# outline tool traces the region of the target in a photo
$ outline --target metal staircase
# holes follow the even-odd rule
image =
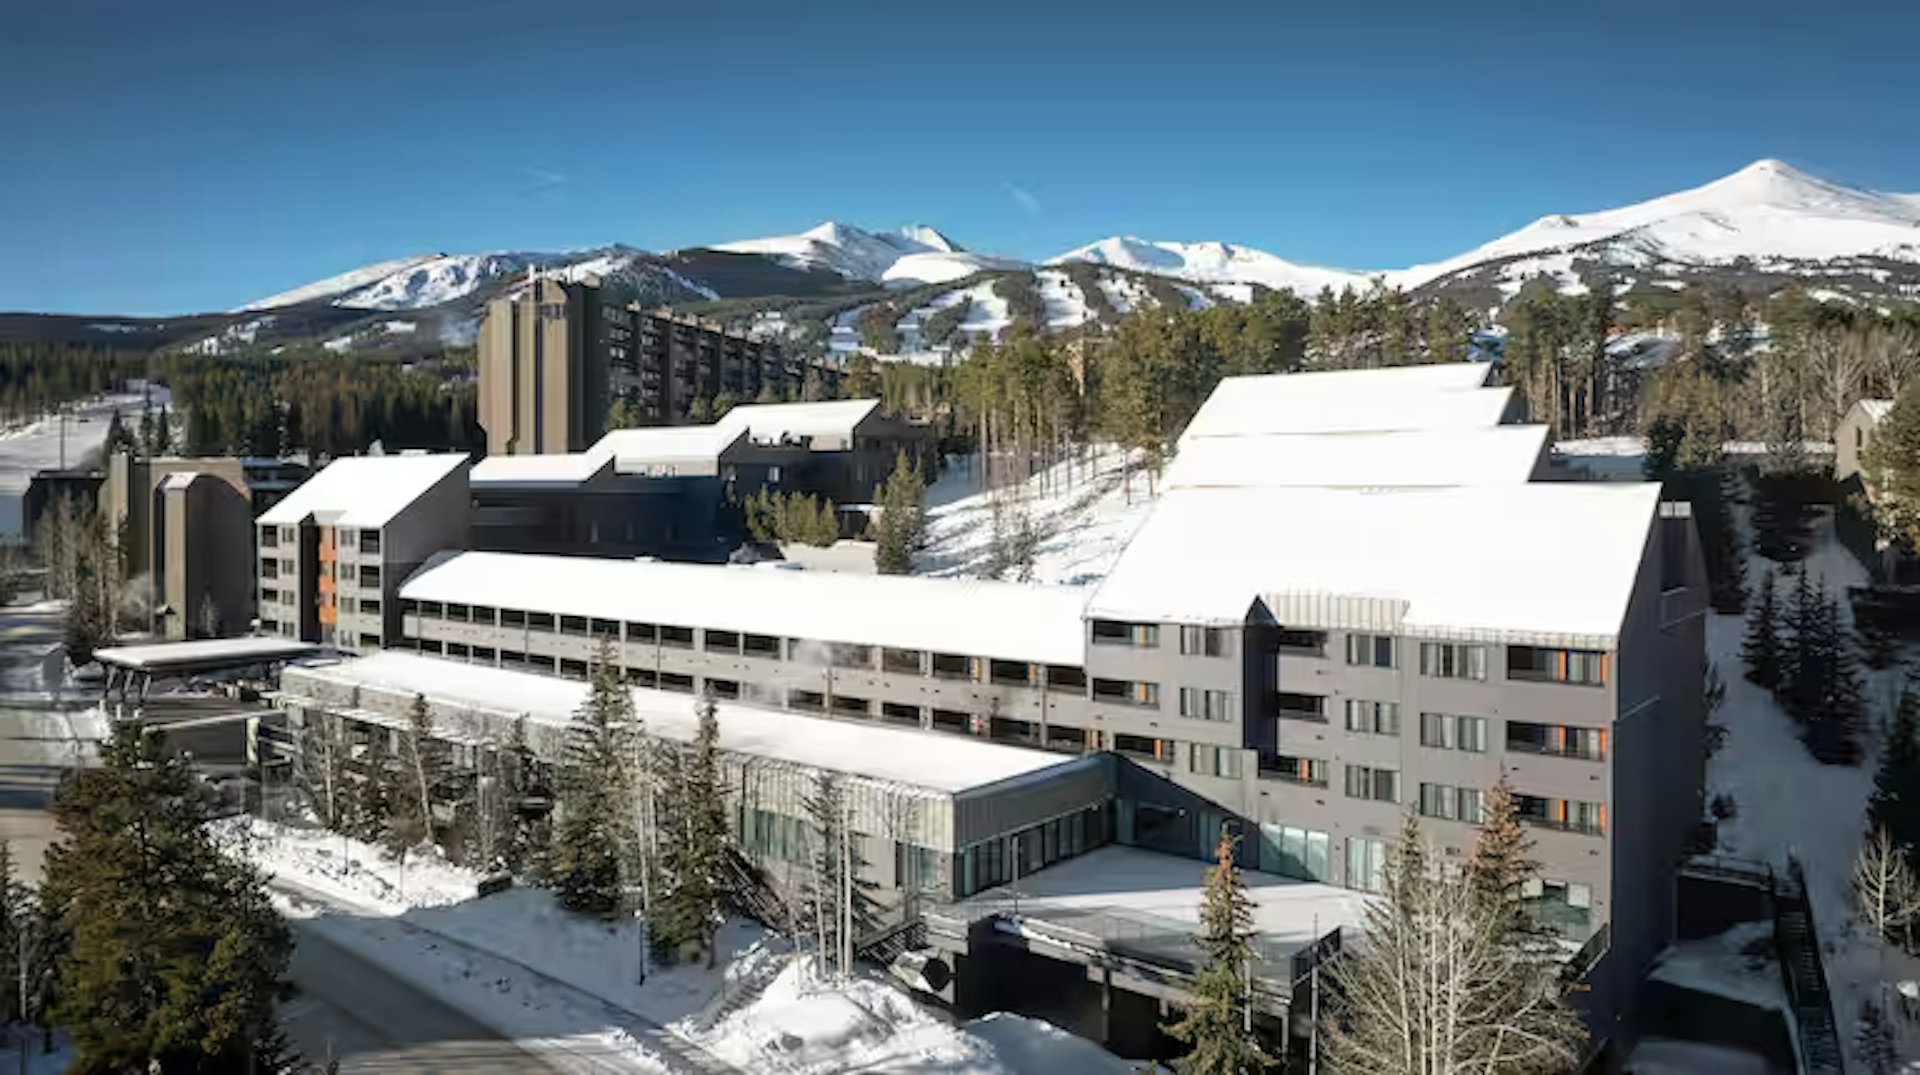
[[[1775,940],[1780,959],[1784,983],[1798,1028],[1803,1070],[1808,1075],[1843,1075],[1844,1061],[1812,912],[1799,860],[1790,858],[1787,877],[1776,881],[1774,903]]]

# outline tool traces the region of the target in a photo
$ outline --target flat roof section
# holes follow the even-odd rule
[[[1548,428],[1542,425],[1509,425],[1486,428],[1427,430],[1376,433],[1292,434],[1204,437],[1182,442],[1163,480],[1165,489],[1313,487],[1396,488],[1523,483],[1530,480],[1546,452]]]
[[[656,427],[613,430],[606,434],[583,454],[601,460],[612,459],[617,472],[625,473],[650,466],[686,462],[712,462],[746,435],[744,430],[710,425],[700,426]]]
[[[1315,488],[1171,490],[1162,497],[1088,604],[1090,618],[1227,625],[1242,622],[1257,601],[1265,603],[1276,622],[1286,626],[1403,634],[1467,642],[1489,641],[1613,650],[1648,545],[1661,487],[1655,483],[1558,482],[1381,491]]]
[[[1156,935],[1168,948],[1192,947],[1204,905],[1207,863],[1129,847],[1108,846],[1021,877],[1015,884],[983,892],[955,905],[963,913],[984,914],[1010,909],[1017,892],[1018,914],[1109,939],[1152,943]],[[1254,905],[1254,929],[1282,956],[1307,946],[1337,928],[1358,934],[1370,896],[1358,891],[1243,869],[1240,874]]]
[[[1098,763],[1098,756],[1070,757],[932,732],[897,728],[870,722],[847,722],[723,701],[718,703],[721,750],[908,785],[953,795],[1067,766]],[[587,696],[587,683],[553,676],[477,665],[405,652],[385,651],[335,664],[292,668],[283,677],[284,690],[295,691],[301,677],[360,687],[382,688],[468,709],[525,716],[529,721],[559,727],[567,725]],[[697,733],[696,696],[647,688],[631,688],[637,714],[650,734],[690,743]]]
[[[399,596],[407,599],[761,634],[831,643],[861,644],[1078,667],[1085,661],[1083,609],[1088,589],[979,580],[872,575],[489,552],[458,552],[431,560],[402,584]]]
[[[787,438],[850,436],[855,427],[875,411],[880,401],[870,399],[776,404],[742,404],[731,409],[714,424],[718,427],[747,431],[755,442],[777,442]]]
[[[469,476],[471,486],[477,488],[567,488],[583,484],[611,467],[612,457],[584,453],[490,456],[475,464]]]
[[[93,657],[104,665],[137,671],[189,673],[309,657],[321,652],[321,647],[315,644],[282,638],[243,637],[228,639],[212,639],[113,647],[96,650]]]

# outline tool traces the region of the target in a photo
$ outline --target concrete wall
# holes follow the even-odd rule
[[[1864,405],[1857,403],[1846,414],[1835,433],[1835,459],[1834,476],[1836,481],[1844,482],[1862,470],[1862,458],[1871,442],[1878,424],[1870,415]]]
[[[156,543],[163,570],[158,581],[162,603],[173,611],[161,626],[168,639],[228,636],[245,630],[255,614],[255,585],[247,567],[252,561],[251,505],[245,493],[229,482],[203,474],[183,486],[176,485],[156,493]],[[210,635],[202,614],[210,604],[216,619]]]

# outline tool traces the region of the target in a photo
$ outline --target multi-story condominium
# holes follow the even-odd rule
[[[594,281],[574,282],[542,278],[488,304],[479,333],[480,423],[487,433],[489,455],[581,452],[601,436],[615,401],[624,400],[646,424],[669,425],[687,422],[699,400],[710,403],[722,394],[742,402],[758,398],[765,389],[796,398],[804,387],[806,364],[785,355],[774,343],[726,331],[718,324],[621,303]],[[819,365],[811,371],[828,388],[838,371]]]
[[[784,709],[805,728],[843,721],[938,757],[949,742],[1107,760],[1110,798],[1072,845],[949,832],[939,850],[938,897],[976,901],[1048,864],[1112,843],[1203,860],[1224,823],[1239,828],[1242,865],[1333,893],[1377,891],[1400,818],[1413,811],[1441,856],[1462,856],[1473,840],[1485,789],[1505,776],[1536,839],[1535,908],[1577,949],[1595,1036],[1612,1037],[1654,955],[1671,939],[1675,867],[1702,806],[1705,571],[1689,516],[1651,484],[1558,481],[1539,427],[1516,426],[1512,391],[1487,386],[1484,367],[1458,366],[1228,380],[1201,410],[1149,515],[1096,584],[1078,588],[450,550],[400,585],[387,647],[417,651],[420,668],[461,662],[497,676],[583,680],[602,638],[636,691],[710,695],[747,709]]]
[[[441,549],[468,547],[468,460],[464,452],[347,458],[335,461],[258,518],[258,595],[260,630],[267,634],[330,645],[349,652],[381,648],[399,639],[398,588],[405,577]]]

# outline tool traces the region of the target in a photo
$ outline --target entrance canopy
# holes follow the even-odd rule
[[[95,650],[94,657],[105,668],[149,675],[189,675],[241,669],[257,665],[276,663],[317,655],[322,649],[316,644],[284,638],[241,637],[228,639],[213,639],[114,647]]]

